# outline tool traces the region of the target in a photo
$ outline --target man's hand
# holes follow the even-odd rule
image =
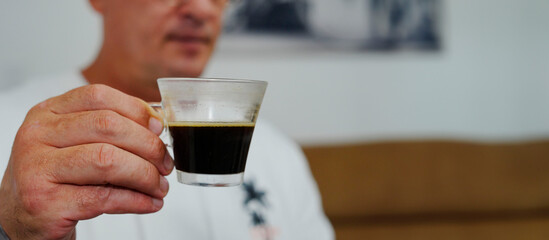
[[[16,136],[11,155],[0,189],[0,223],[11,239],[69,239],[75,237],[75,227],[78,221],[93,218],[104,213],[114,214],[125,213],[151,213],[160,210],[168,190],[168,183],[163,175],[167,175],[173,170],[173,163],[161,139],[157,136],[162,130],[162,125],[157,114],[144,101],[103,85],[89,85],[71,91],[63,95],[46,100],[31,109]]]

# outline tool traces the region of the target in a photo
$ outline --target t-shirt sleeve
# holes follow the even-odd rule
[[[291,231],[295,239],[334,239],[333,229],[323,211],[321,199],[316,182],[310,170],[307,160],[299,146],[295,145],[288,152],[292,154],[295,159],[291,162],[295,165],[295,169],[298,169],[295,177],[297,186],[295,187],[296,195],[294,208],[291,212],[293,216],[290,218],[293,222]]]
[[[281,167],[285,170],[278,172],[277,180],[281,184],[279,189],[285,197],[287,202],[283,205],[289,208],[285,210],[288,217],[285,231],[289,231],[285,235],[291,237],[291,239],[309,239],[326,240],[335,238],[333,229],[323,210],[320,194],[315,180],[309,167],[308,162],[301,148],[297,143],[277,131],[269,133],[271,144],[276,147],[273,158],[281,161],[273,170]]]

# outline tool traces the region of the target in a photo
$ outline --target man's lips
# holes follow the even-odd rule
[[[188,45],[207,45],[211,42],[210,38],[202,36],[194,35],[187,35],[169,34],[165,39],[169,42],[176,42]]]

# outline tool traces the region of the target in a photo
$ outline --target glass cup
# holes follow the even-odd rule
[[[164,125],[169,137],[168,149],[171,150],[176,169],[178,182],[186,184],[201,186],[235,186],[242,183],[249,148],[254,128],[267,85],[265,81],[225,79],[181,78],[159,78],[158,84],[162,100],[160,104],[151,104],[154,108],[162,107],[161,111],[164,118]]]

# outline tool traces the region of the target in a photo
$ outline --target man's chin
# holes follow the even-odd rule
[[[188,68],[184,68],[186,69],[171,69],[165,72],[164,76],[160,76],[163,77],[199,77],[202,73],[202,68],[198,69]]]
[[[163,68],[166,70],[165,73],[168,73],[173,76],[182,77],[198,77],[202,72],[210,56],[210,52],[206,49],[202,49],[199,51],[188,51],[188,49],[183,49],[173,48],[173,44],[172,44],[162,50],[163,52],[161,56]]]

